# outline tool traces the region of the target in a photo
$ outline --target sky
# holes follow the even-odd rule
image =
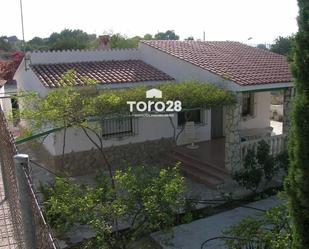
[[[279,36],[287,36],[297,32],[297,24],[296,20],[298,9],[297,0],[151,0],[67,0],[23,0],[25,39],[29,40],[35,36],[47,37],[53,32],[59,32],[65,28],[74,29],[81,29],[89,33],[103,34],[109,32],[122,33],[129,37],[137,35],[142,36],[147,33],[154,34],[160,31],[173,30],[183,39],[191,35],[196,39],[202,39],[204,31],[206,40],[231,40],[254,44],[263,43],[271,43]],[[19,0],[0,0],[1,13],[0,18],[0,36],[5,35],[9,36],[14,35],[21,39],[21,28]]]

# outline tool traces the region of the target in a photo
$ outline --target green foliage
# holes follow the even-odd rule
[[[175,30],[168,30],[165,32],[159,32],[156,34],[155,34],[154,38],[158,40],[179,40],[179,36],[173,31]]]
[[[295,39],[295,52],[293,68],[293,72],[295,80],[296,94],[293,104],[292,123],[292,128],[290,132],[289,143],[289,156],[290,160],[289,175],[286,182],[286,187],[289,197],[291,214],[295,225],[295,229],[293,235],[293,249],[305,249],[309,248],[309,238],[308,234],[309,228],[309,111],[308,113],[309,105],[309,4],[307,0],[298,0],[299,10],[298,23],[299,29]]]
[[[56,178],[56,184],[51,188],[45,188],[41,186],[41,189],[45,200],[44,207],[46,212],[45,214],[50,225],[60,234],[68,230],[72,227],[74,223],[79,217],[81,209],[81,204],[83,204],[86,191],[85,188],[74,183],[70,180],[65,178]]]
[[[95,231],[96,235],[94,241],[89,242],[89,248],[125,248],[128,243],[150,232],[160,229],[166,229],[171,227],[175,221],[175,216],[179,210],[183,205],[183,199],[184,183],[177,167],[158,170],[158,169],[142,167],[136,167],[121,171],[117,171],[114,177],[116,188],[115,190],[103,175],[97,178],[97,185],[94,187],[87,187],[80,185],[69,179],[65,178],[57,178],[54,186],[43,189],[44,197],[45,215],[49,223],[55,229],[60,233],[67,231],[71,228],[74,223],[88,224]],[[113,232],[115,225],[115,220],[129,223],[131,229],[119,232]]]
[[[283,55],[284,55],[291,59],[292,55],[292,51],[293,47],[294,38],[293,36],[285,37],[279,36],[275,41],[275,43],[271,45],[270,51]]]
[[[190,36],[186,38],[185,37],[185,41],[194,41],[194,37],[192,36]]]
[[[142,86],[138,87],[115,90],[110,90],[98,91],[95,82],[91,82],[84,78],[85,87],[78,89],[70,87],[63,87],[49,92],[46,97],[42,98],[33,94],[28,95],[27,97],[23,98],[24,106],[30,106],[21,110],[21,117],[26,120],[33,129],[38,129],[48,125],[53,127],[88,126],[87,121],[91,117],[105,117],[111,115],[120,115],[127,114],[129,110],[128,108],[127,101],[139,101],[146,100],[145,93],[147,88]],[[231,93],[210,84],[194,82],[184,82],[182,83],[166,83],[158,87],[163,93],[163,100],[182,100],[182,105],[187,108],[191,108],[204,106],[208,108],[231,104],[235,102],[235,96]],[[65,74],[62,78],[62,84],[70,85],[74,85],[74,80],[75,74],[73,70]]]
[[[138,46],[139,41],[143,39],[142,38],[138,36],[137,36],[130,38],[126,37],[126,36],[119,33],[115,33],[117,34],[113,34],[110,38],[110,44],[111,48],[137,48]]]
[[[151,34],[145,34],[143,38],[143,40],[152,40],[153,38]]]
[[[251,248],[280,249],[291,248],[292,242],[292,228],[288,211],[287,206],[284,204],[273,208],[269,210],[264,214],[254,218],[249,217],[244,219],[239,223],[226,230],[224,233],[226,236],[230,236],[238,239],[227,240],[225,244],[228,249],[236,249],[245,248],[251,241],[251,245],[257,245]]]
[[[275,175],[282,167],[286,167],[286,162],[287,164],[286,158],[283,153],[275,157],[270,154],[270,148],[269,144],[262,140],[258,143],[257,150],[249,149],[244,159],[243,168],[235,173],[232,178],[237,181],[240,185],[250,190],[255,193],[257,192],[263,180],[267,182],[271,181]]]
[[[74,30],[68,29],[64,29],[59,33],[55,32],[51,34],[48,38],[35,37],[27,42],[26,41],[25,47],[26,51],[41,50],[59,50],[76,49],[80,49],[93,48],[95,44],[96,39],[96,35],[92,34],[88,34],[83,31],[78,29]]]
[[[59,33],[52,33],[49,38],[48,41],[49,48],[52,50],[56,50],[75,49],[83,49],[87,48],[91,38],[96,38],[94,37],[96,36],[92,37],[86,33],[81,30],[75,30],[65,29]]]
[[[49,50],[48,38],[45,38],[35,37],[25,43],[25,49],[26,51],[43,50]]]
[[[258,48],[266,50],[268,50],[267,46],[264,44],[258,44],[257,47]]]
[[[1,36],[0,39],[0,50],[2,50],[6,52],[12,51],[13,50],[13,46],[9,43],[7,37],[5,36]]]

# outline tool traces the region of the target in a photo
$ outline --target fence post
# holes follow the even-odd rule
[[[30,187],[27,180],[26,173],[29,174],[29,156],[26,154],[18,154],[14,156],[14,160],[16,176],[19,198],[21,205],[21,211],[24,240],[25,241],[26,249],[36,249],[35,236],[35,226],[32,205],[29,193],[29,189]]]

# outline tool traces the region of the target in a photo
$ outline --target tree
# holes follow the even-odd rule
[[[13,49],[12,45],[8,42],[8,38],[5,36],[1,36],[0,39],[0,50],[2,50],[6,52],[12,51]]]
[[[267,46],[264,44],[258,44],[257,47],[258,48],[266,50],[268,50]]]
[[[139,87],[120,89],[116,91],[112,90],[99,91],[95,83],[90,81],[86,77],[83,79],[85,87],[78,89],[71,87],[75,85],[75,71],[71,70],[64,74],[59,84],[67,86],[49,92],[46,97],[42,98],[31,95],[27,98],[23,97],[24,106],[21,110],[21,117],[25,119],[33,132],[37,132],[44,127],[60,128],[64,129],[63,138],[63,154],[65,149],[66,129],[72,127],[80,128],[100,153],[102,157],[104,168],[107,167],[112,182],[113,178],[112,168],[106,158],[104,149],[105,141],[101,134],[101,122],[112,115],[117,116],[128,115],[129,111],[127,101],[132,100],[137,102],[146,100],[145,92],[147,88],[143,86]],[[210,84],[195,82],[183,82],[178,84],[166,83],[158,87],[164,94],[163,101],[180,100],[186,108],[194,108],[204,106],[209,108],[217,106],[227,105],[235,102],[235,96],[231,93]],[[175,141],[177,136],[175,132],[176,128],[174,123],[174,135]]]
[[[289,175],[286,182],[286,187],[289,197],[290,209],[294,224],[293,243],[293,249],[305,249],[309,248],[309,238],[308,234],[309,228],[309,111],[308,113],[309,107],[309,4],[308,0],[298,0],[299,11],[298,22],[299,29],[295,38],[295,50],[294,63],[292,69],[295,80],[296,95],[293,103],[292,122],[292,127],[289,139],[289,152],[290,160]]]
[[[137,36],[130,38],[126,37],[126,36],[119,33],[115,33],[117,34],[113,34],[110,38],[110,44],[111,48],[137,48],[139,41],[143,39],[142,38],[138,36]]]
[[[85,32],[81,30],[75,30],[65,29],[59,33],[52,33],[48,39],[47,45],[50,50],[55,50],[76,49],[82,49],[89,48],[90,46],[90,42],[95,39],[96,39],[96,35],[90,35]]]
[[[143,38],[143,40],[152,40],[153,38],[151,34],[145,34]]]
[[[13,53],[9,56],[11,57],[9,61],[0,61],[0,79],[9,80],[13,79],[13,77],[24,56],[24,54],[20,52],[16,52],[14,53]]]
[[[287,206],[284,204],[279,206],[272,208],[261,215],[257,217],[253,218],[249,217],[244,219],[239,223],[227,229],[224,233],[226,239],[229,238],[225,243],[227,249],[252,248],[279,249],[291,248],[292,242],[292,226],[291,224]]]
[[[159,170],[158,168],[140,167],[136,167],[125,170],[116,172],[114,178],[117,188],[113,188],[105,178],[103,174],[98,176],[95,187],[87,187],[76,183],[72,180],[68,178],[57,178],[54,186],[50,187],[42,187],[42,191],[44,196],[44,209],[47,220],[52,227],[58,232],[60,236],[71,228],[75,223],[79,223],[89,225],[95,233],[95,238],[85,243],[88,248],[105,248],[122,249],[127,248],[130,243],[151,232],[172,227],[176,219],[176,215],[183,206],[184,181],[179,172],[177,167]],[[129,225],[129,228],[117,233],[113,231],[115,219],[119,219]]]
[[[186,38],[185,37],[185,41],[194,41],[194,37],[192,36],[190,36]]]
[[[48,42],[48,38],[46,38],[34,37],[34,38],[25,43],[25,49],[26,51],[43,50],[49,50]]]
[[[280,37],[276,38],[275,43],[271,45],[270,50],[270,51],[283,55],[290,57],[292,52],[293,43],[294,37],[292,36],[286,37],[278,36]]]
[[[160,40],[179,40],[179,36],[175,34],[174,30],[168,30],[165,32],[159,32],[156,34],[155,34],[154,38]]]
[[[30,94],[22,99],[24,108],[21,109],[21,116],[27,123],[33,132],[41,131],[43,127],[60,128],[63,130],[63,154],[64,154],[66,143],[66,129],[73,127],[81,129],[89,140],[100,153],[102,160],[102,170],[108,169],[110,183],[113,190],[116,190],[115,177],[112,168],[106,157],[104,147],[105,143],[104,139],[101,135],[101,121],[111,116],[121,116],[128,115],[128,100],[141,101],[146,101],[145,93],[147,88],[143,86],[139,87],[121,89],[117,90],[109,90],[99,91],[95,82],[90,81],[87,77],[82,79],[85,86],[78,89],[74,88],[75,82],[75,72],[72,70],[64,74],[59,83],[63,87],[49,92],[46,97],[42,98],[34,94]],[[177,84],[167,83],[157,87],[165,93],[161,101],[178,100],[182,101],[185,106],[189,108],[203,105],[210,108],[214,106],[219,106],[223,104],[231,104],[235,102],[235,96],[231,93],[210,84],[194,82],[185,82]],[[118,230],[117,222],[118,216],[108,216],[114,219],[116,230]],[[113,199],[117,199],[117,192],[113,191]]]

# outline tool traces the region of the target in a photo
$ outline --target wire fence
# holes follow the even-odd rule
[[[22,204],[20,201],[18,190],[18,185],[16,177],[15,166],[13,158],[18,152],[15,144],[14,139],[9,130],[7,122],[4,116],[3,112],[0,107],[0,155],[4,187],[6,196],[10,207],[15,242],[18,249],[27,249],[25,243],[25,232],[28,227],[24,227],[22,220],[22,211],[21,213]],[[41,208],[39,205],[38,200],[33,187],[31,179],[26,171],[24,171],[27,179],[27,189],[28,197],[31,202],[35,235],[35,243],[37,249],[55,249],[59,248],[52,236],[48,225],[43,216]]]

